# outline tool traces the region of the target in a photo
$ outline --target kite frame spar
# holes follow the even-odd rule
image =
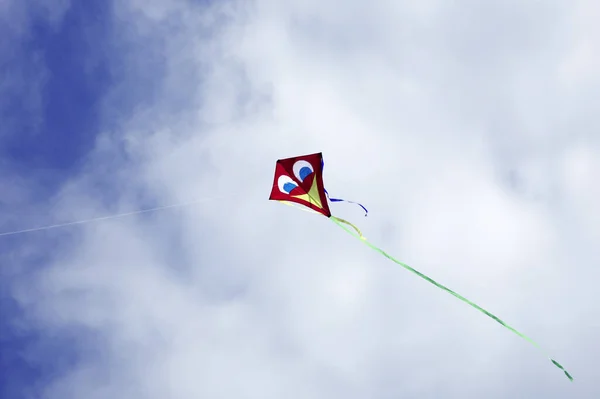
[[[336,202],[355,202],[338,199],[331,199],[324,187],[322,175],[324,164],[321,152],[312,154],[277,160],[274,181],[269,199],[278,201],[286,204],[295,203],[308,207],[310,212],[323,215],[366,245],[400,266],[450,294],[494,320],[504,327],[532,344],[544,353],[547,358],[558,368],[563,371],[567,378],[572,382],[574,377],[559,363],[548,355],[539,344],[524,334],[520,332],[493,314],[473,302],[408,265],[396,259],[380,248],[366,240],[358,228],[348,221],[336,217],[332,215],[327,201]],[[368,212],[362,204],[354,203],[364,208],[366,217]]]

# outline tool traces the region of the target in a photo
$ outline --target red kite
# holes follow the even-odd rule
[[[331,214],[328,201],[335,202],[345,201],[346,200],[329,198],[328,194],[324,187],[323,178],[323,164],[322,153],[316,153],[307,155],[277,160],[270,199],[288,203],[295,203],[303,206],[330,219],[352,235],[361,239],[361,241],[384,256],[439,288],[447,292],[491,318],[509,330],[541,349],[538,344],[483,308],[413,268],[399,261],[381,249],[372,244],[365,239],[358,228],[352,224]],[[569,380],[573,381],[572,376],[557,362],[548,356],[549,360],[557,367],[562,370]],[[359,235],[355,234],[345,226],[350,225]],[[355,203],[363,208],[367,212],[366,208],[360,204]]]

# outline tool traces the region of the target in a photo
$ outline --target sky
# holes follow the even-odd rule
[[[2,1],[0,8],[0,233],[192,201],[197,205],[38,232],[0,237],[0,399],[251,398],[600,398],[598,379],[600,293],[597,289],[600,231],[600,121],[599,3],[595,1],[433,0],[405,1],[228,0]],[[370,250],[323,218],[268,201],[276,159],[323,151],[326,186],[331,195],[361,202],[371,210],[367,218],[353,205],[333,203],[332,213],[357,224],[372,243],[494,313],[541,344],[542,352],[480,313]],[[544,357],[547,352],[575,377],[573,384]]]

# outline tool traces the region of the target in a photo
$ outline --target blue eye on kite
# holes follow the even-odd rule
[[[285,183],[283,187],[284,189],[287,193],[292,193],[290,192],[298,186],[292,183]]]
[[[288,176],[286,175],[281,175],[278,180],[278,185],[279,189],[282,193],[289,194],[296,188],[299,186]]]
[[[295,163],[293,167],[293,171],[295,176],[302,182],[309,176],[314,172],[312,165],[308,162],[303,160],[300,160]]]

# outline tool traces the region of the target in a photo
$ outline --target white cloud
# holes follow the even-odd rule
[[[154,94],[98,143],[101,148],[83,177],[69,184],[60,214],[76,216],[104,208],[89,192],[92,182],[118,168],[110,151],[125,142],[129,161],[115,179],[120,209],[139,206],[140,191],[165,203],[226,196],[198,207],[83,227],[71,246],[19,296],[46,329],[83,325],[99,336],[95,354],[47,390],[48,398],[150,398],[515,397],[594,397],[598,392],[589,381],[595,366],[586,360],[599,352],[591,316],[598,311],[598,295],[584,276],[597,275],[593,263],[567,263],[568,255],[577,250],[581,259],[593,259],[594,239],[576,247],[570,238],[582,228],[578,221],[593,221],[598,194],[592,187],[600,151],[596,140],[574,141],[577,137],[597,135],[598,123],[577,106],[593,111],[583,82],[571,80],[568,100],[563,100],[564,68],[572,43],[546,40],[574,29],[574,19],[562,17],[595,5],[580,1],[581,10],[560,9],[551,3],[518,3],[424,2],[417,7],[406,2],[278,2],[266,1],[209,6],[182,2],[119,2],[117,32],[133,51],[121,67],[125,78],[106,98],[106,117],[113,115],[112,100],[135,95],[129,82],[137,73],[150,76]],[[333,211],[358,223],[370,239],[398,257],[489,309],[547,347],[577,378],[572,386],[542,355],[486,317],[377,255],[326,221],[267,201],[275,159],[316,151],[324,151],[326,184],[333,195],[359,200],[372,210],[369,219],[346,205],[336,205]],[[154,65],[141,56],[160,49],[164,64],[152,75]],[[587,237],[598,238],[598,223],[586,224]],[[593,38],[595,26],[587,24],[587,33]],[[568,124],[579,125],[577,136]]]

